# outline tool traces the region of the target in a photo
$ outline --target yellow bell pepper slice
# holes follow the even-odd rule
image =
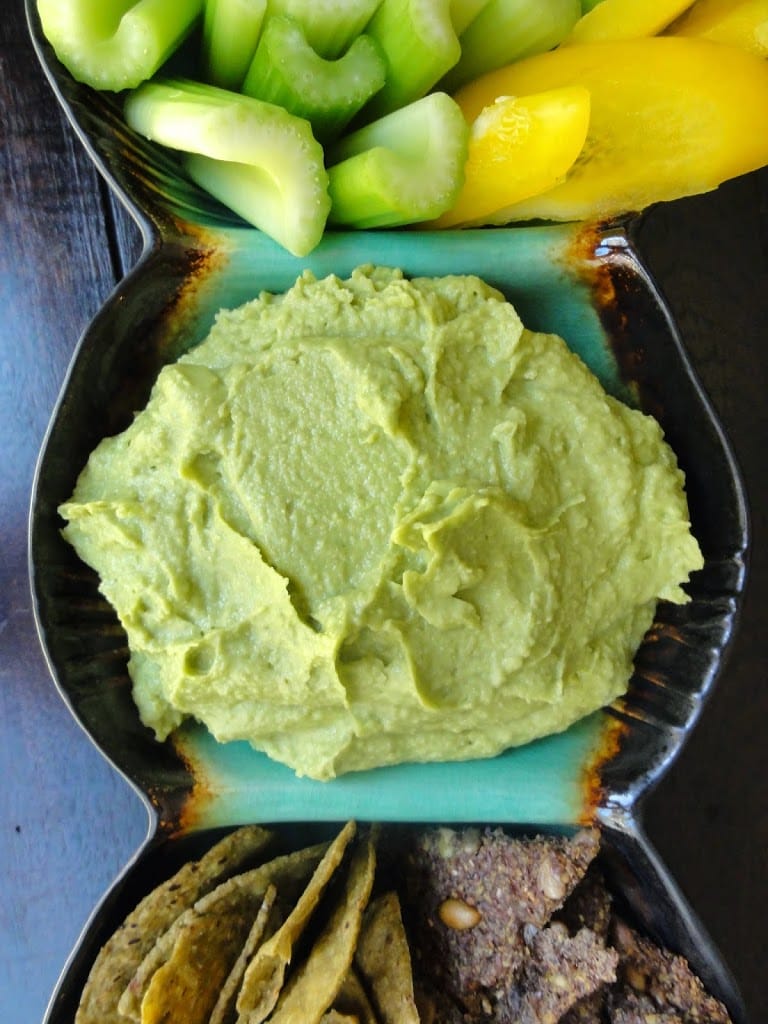
[[[683,16],[669,28],[670,34],[689,36],[696,36],[731,45],[747,50],[761,57],[768,57],[768,0],[698,0]]]
[[[615,41],[655,35],[668,26],[692,4],[693,0],[604,0],[582,16],[576,23],[568,36],[561,45],[569,45],[579,43]]]
[[[483,76],[461,89],[455,98],[470,122],[500,95],[523,95],[570,85],[583,85],[591,94],[590,124],[584,148],[563,183],[508,210],[511,220],[538,218],[557,220],[605,219],[626,212],[638,211],[653,203],[711,190],[724,181],[768,164],[768,63],[745,51],[697,38],[658,36],[628,41],[563,47],[519,62]]]
[[[482,110],[471,126],[464,184],[455,205],[429,226],[441,228],[463,225],[503,224],[508,222],[507,207],[551,188],[563,179],[581,151],[585,141],[589,122],[590,98],[588,90],[580,86],[570,86],[522,97],[501,97]]]

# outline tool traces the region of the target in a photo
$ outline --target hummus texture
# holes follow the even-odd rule
[[[473,276],[407,280],[396,270],[363,267],[345,281],[304,274],[285,295],[266,294],[237,310],[221,312],[206,341],[160,373],[148,404],[126,431],[99,444],[62,511],[65,537],[101,576],[101,587],[128,633],[134,696],[142,719],[162,740],[188,716],[200,721],[221,741],[244,739],[302,775],[318,778],[395,762],[477,758],[564,728],[626,690],[634,653],[652,621],[657,600],[687,601],[681,585],[703,562],[690,528],[681,472],[655,420],[612,399],[560,338],[528,332],[502,295]]]

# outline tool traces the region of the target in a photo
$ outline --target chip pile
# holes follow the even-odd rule
[[[470,1024],[474,1022],[533,1024],[730,1024],[725,1007],[707,994],[684,960],[660,949],[618,918],[596,863],[599,835],[586,829],[571,837],[512,838],[499,829],[433,829],[394,835],[348,822],[331,841],[286,853],[267,853],[278,841],[269,831],[252,825],[229,834],[198,861],[189,864],[145,897],[98,954],[82,994],[75,1024]]]

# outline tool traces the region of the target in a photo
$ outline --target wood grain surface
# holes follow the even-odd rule
[[[141,800],[100,757],[71,718],[50,679],[35,633],[27,573],[27,514],[37,452],[79,334],[140,250],[137,230],[108,193],[58,109],[29,44],[21,0],[9,0],[0,27],[0,563],[0,1021],[34,1024],[42,1019],[50,992],[83,925],[101,896],[144,838],[148,822]],[[691,740],[647,804],[645,816],[649,834],[732,968],[755,1024],[768,1019],[767,969],[763,923],[768,917],[768,767],[764,734],[768,713],[768,631],[763,621],[768,602],[767,460],[768,428],[768,171],[725,185],[718,192],[654,209],[641,230],[641,249],[674,313],[694,363],[721,416],[745,476],[752,515],[751,567],[746,602],[729,662]]]

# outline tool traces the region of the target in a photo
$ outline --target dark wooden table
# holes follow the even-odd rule
[[[33,622],[27,572],[27,513],[36,455],[77,337],[139,250],[138,232],[110,197],[58,109],[28,42],[21,0],[9,0],[0,27],[0,643],[0,1022],[39,1023],[59,972],[95,904],[144,837],[148,823],[142,803],[125,782],[104,763],[59,700],[40,651]],[[732,440],[746,480],[752,512],[752,561],[747,599],[729,662],[688,746],[649,801],[646,816],[649,833],[732,968],[756,1024],[768,1019],[768,962],[764,929],[768,914],[768,766],[764,733],[768,719],[768,632],[763,619],[768,603],[768,463],[768,171],[734,181],[713,194],[654,209],[643,230],[642,249],[676,316],[693,359]]]

